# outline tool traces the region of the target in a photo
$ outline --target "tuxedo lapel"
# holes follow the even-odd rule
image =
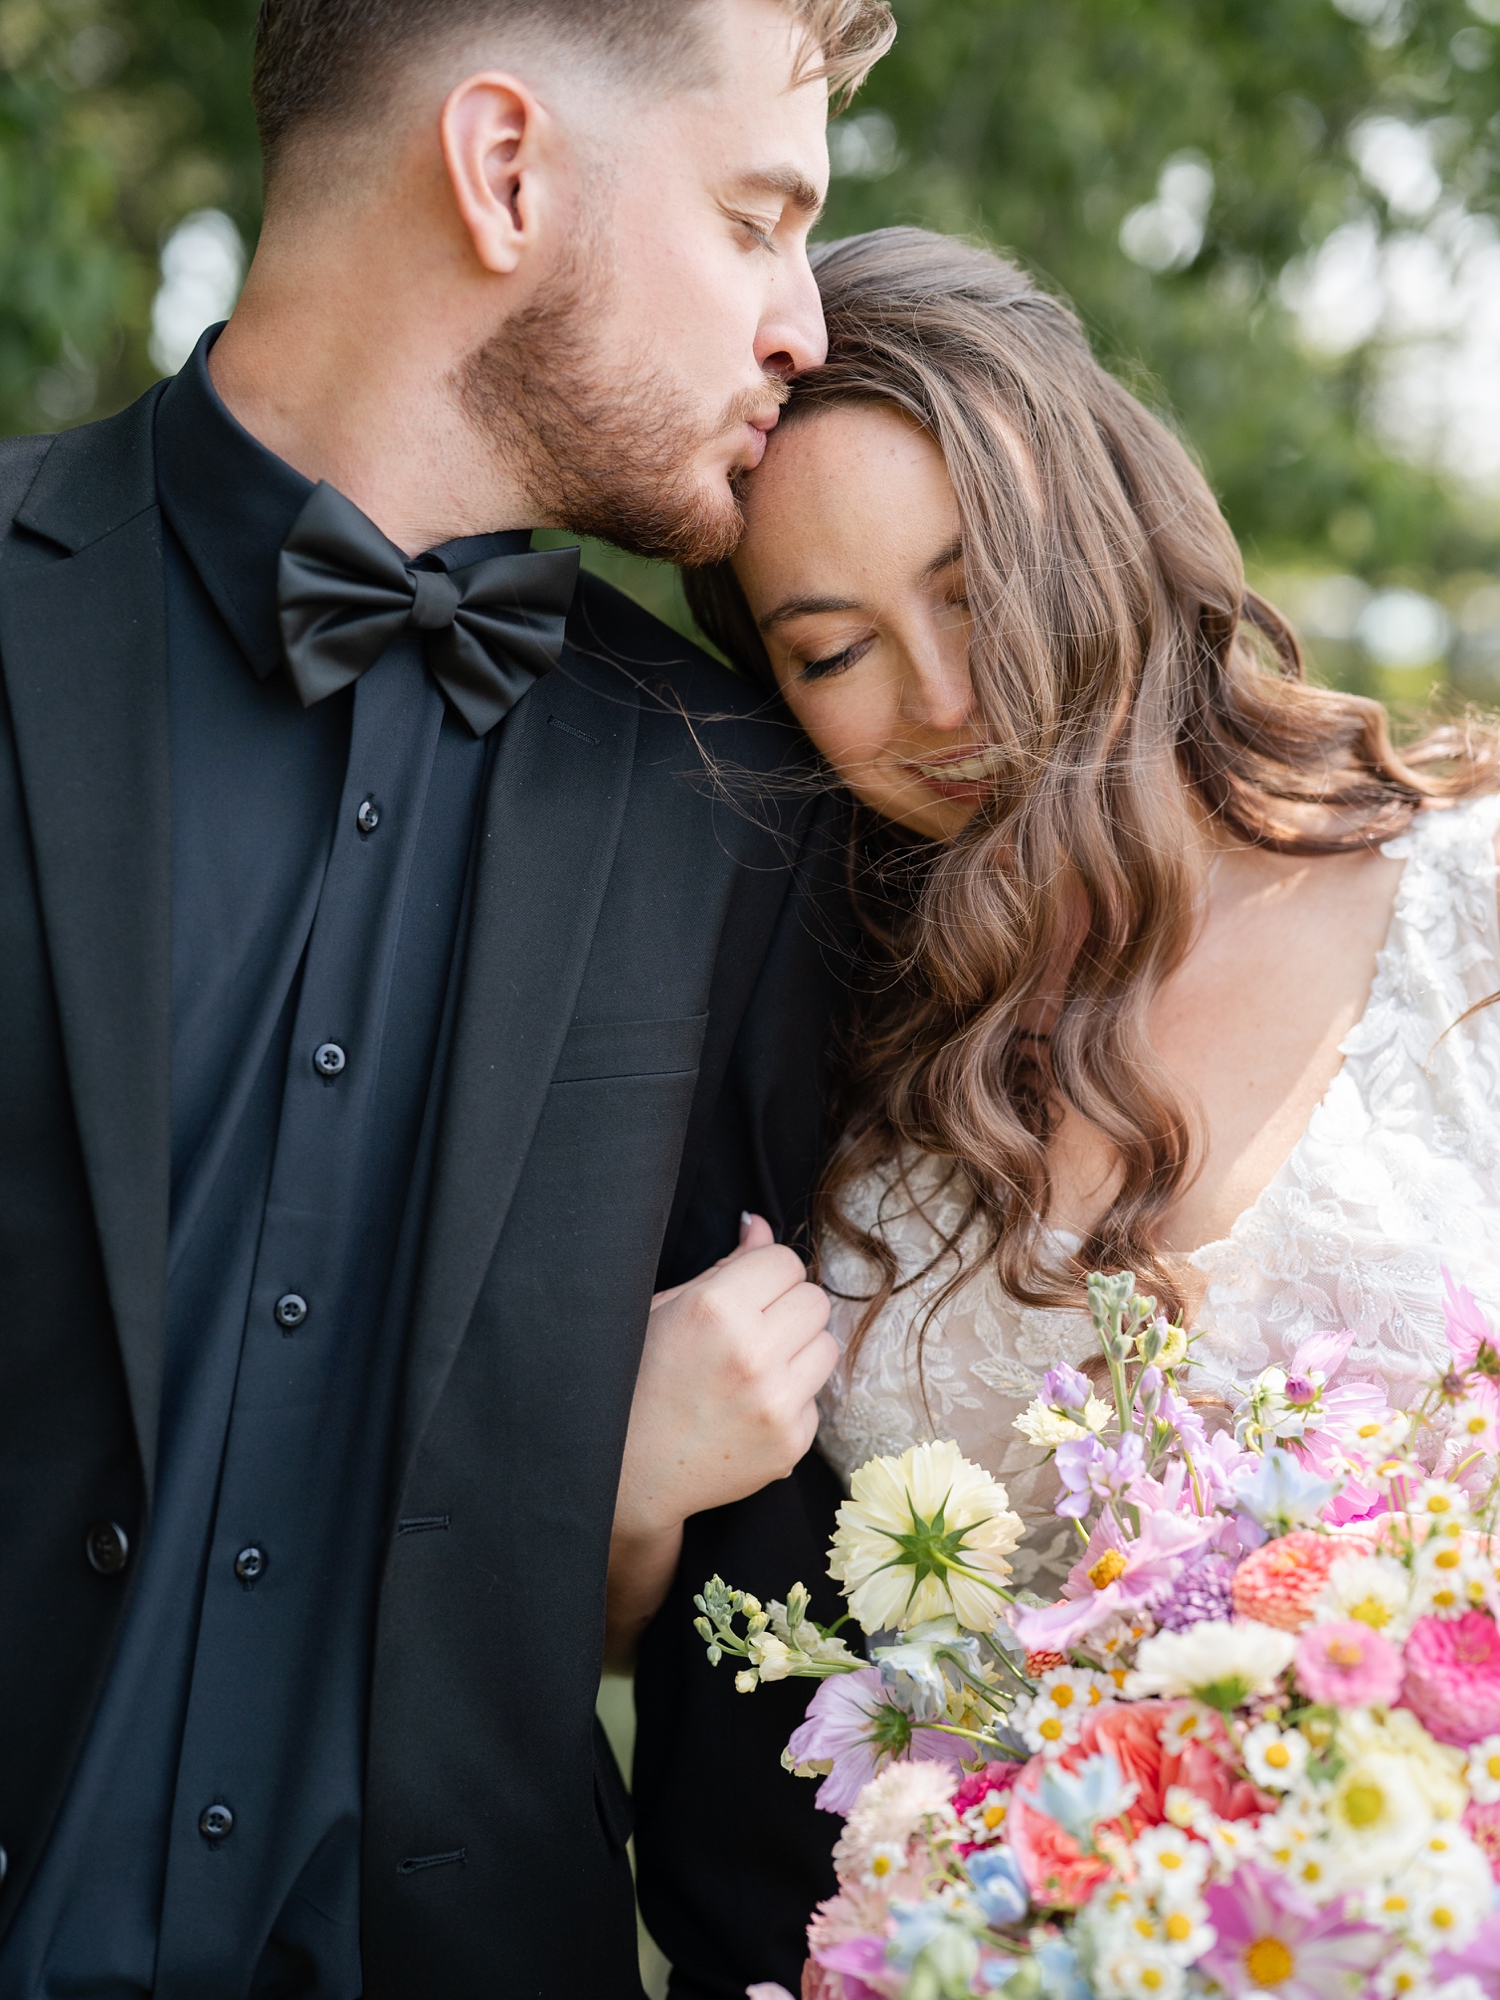
[[[161,1373],[170,1182],[170,815],[168,693],[163,562],[151,454],[153,395],[110,422],[63,436],[53,446],[15,519],[65,552],[49,560],[37,547],[7,549],[0,571],[0,658],[14,729],[75,1112],[147,1487],[152,1482]]]
[[[504,723],[485,802],[467,945],[437,1143],[432,1194],[413,1317],[399,1435],[398,1473],[403,1473],[458,1351],[515,1191],[572,1014],[616,848],[630,787],[638,710],[629,682],[568,648],[556,668],[534,685]]]

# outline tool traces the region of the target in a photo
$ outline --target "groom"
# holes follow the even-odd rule
[[[758,460],[789,374],[819,362],[824,336],[804,243],[825,182],[825,95],[867,68],[889,31],[876,0],[265,0],[254,83],[267,167],[266,225],[239,309],[174,380],[106,423],[0,449],[0,1265],[7,1277],[0,1355],[0,1996],[433,2000],[637,1996],[625,1798],[593,1728],[611,1522],[649,1296],[730,1250],[741,1209],[794,1228],[816,1162],[818,1067],[833,998],[805,887],[815,814],[726,798],[703,764],[773,774],[799,753],[732,678],[524,531],[548,524],[699,562],[734,544],[733,475]],[[829,1837],[797,1792],[768,1869],[715,1786],[716,1743],[667,1734],[659,1763],[702,1778],[702,1816],[652,1857],[659,1924],[693,1994],[784,1976]],[[755,1250],[709,1280],[718,1314],[753,1347],[784,1297],[817,1300],[783,1250]],[[789,1577],[815,1559],[814,1474],[767,1502],[759,1555]]]

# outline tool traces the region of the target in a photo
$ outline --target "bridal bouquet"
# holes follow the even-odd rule
[[[845,1818],[834,1853],[840,1889],[812,1918],[802,2000],[1179,2000],[1331,2000],[1338,1995],[1473,2000],[1500,1993],[1500,1630],[1499,1343],[1470,1294],[1448,1281],[1449,1368],[1407,1413],[1391,1410],[1379,1388],[1339,1378],[1352,1336],[1323,1334],[1257,1379],[1228,1429],[1211,1436],[1178,1387],[1192,1341],[1124,1276],[1088,1282],[1109,1397],[1068,1366],[1053,1370],[1017,1428],[1056,1456],[1061,1514],[1078,1524],[1079,1556],[1056,1603],[1008,1587],[1022,1528],[1002,1486],[942,1441],[864,1464],[839,1515],[829,1565],[867,1642],[867,1658],[809,1619],[805,1589],[766,1605],[713,1579],[697,1602],[711,1663],[737,1658],[739,1688],[798,1675],[821,1682],[783,1757],[789,1769],[820,1780],[818,1803]],[[760,1986],[751,2000],[789,2000],[778,1986]]]

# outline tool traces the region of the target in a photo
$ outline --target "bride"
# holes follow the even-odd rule
[[[1500,1025],[1495,843],[1500,811],[1494,734],[1473,725],[1395,749],[1378,704],[1307,684],[1293,631],[1244,584],[1239,553],[1206,483],[1179,440],[1094,361],[1075,315],[1002,258],[905,228],[829,244],[815,257],[832,342],[828,366],[800,381],[745,495],[746,535],[732,564],[687,579],[698,621],[728,655],[780,693],[855,806],[850,862],[871,943],[841,1128],[822,1193],[819,1263],[842,1356],[821,1397],[820,1449],[839,1471],[937,1435],[1002,1476],[1031,1529],[1019,1580],[1052,1591],[1073,1556],[1048,1457],[1014,1426],[1050,1368],[1091,1356],[1082,1280],[1091,1269],[1126,1270],[1197,1331],[1196,1385],[1221,1400],[1316,1330],[1353,1330],[1348,1376],[1380,1378],[1395,1401],[1442,1356],[1443,1266],[1500,1316]]]

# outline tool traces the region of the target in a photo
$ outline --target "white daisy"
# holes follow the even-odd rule
[[[1414,1517],[1442,1523],[1463,1519],[1468,1515],[1470,1507],[1469,1497],[1463,1488],[1452,1481],[1429,1476],[1421,1482],[1409,1504],[1409,1511]]]
[[[1138,1872],[1141,1887],[1161,1904],[1175,1904],[1195,1900],[1209,1870],[1212,1858],[1205,1845],[1177,1827],[1167,1824],[1148,1828],[1132,1843],[1131,1850]]]
[[[1247,1733],[1242,1748],[1245,1764],[1255,1782],[1267,1790],[1286,1791],[1296,1784],[1305,1770],[1310,1753],[1310,1746],[1305,1736],[1296,1728],[1282,1729],[1275,1723],[1267,1721],[1256,1726]]]
[[[1412,1577],[1403,1564],[1388,1555],[1358,1553],[1340,1557],[1332,1566],[1324,1586],[1313,1606],[1313,1617],[1320,1622],[1359,1620],[1399,1644],[1411,1627]]]
[[[1500,1734],[1492,1734],[1481,1739],[1470,1746],[1465,1776],[1470,1792],[1476,1801],[1486,1804],[1500,1801]]]

